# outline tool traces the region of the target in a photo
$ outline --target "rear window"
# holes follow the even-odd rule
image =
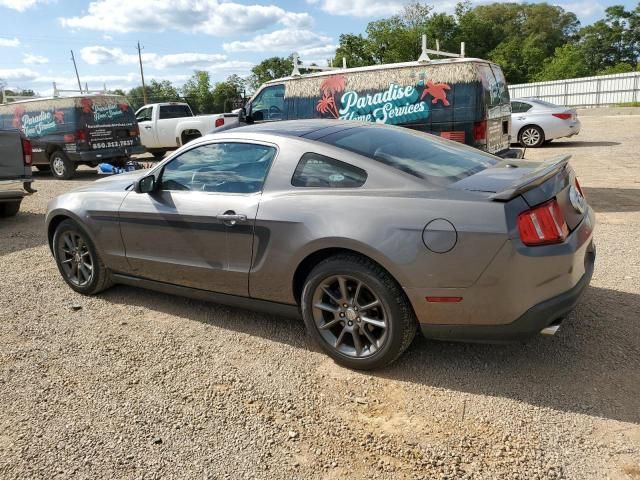
[[[159,119],[169,119],[178,118],[191,117],[192,113],[190,109],[187,105],[161,105],[159,113]]]
[[[359,168],[341,161],[315,153],[306,153],[302,157],[294,173],[292,180],[292,185],[298,187],[350,188],[356,188],[361,186],[366,182],[367,175],[365,171]]]
[[[543,100],[537,99],[530,99],[532,100],[528,100],[532,103],[540,105],[547,107],[555,108],[559,106],[557,105]]]
[[[435,136],[400,127],[388,127],[364,126],[347,129],[318,139],[318,141],[351,151],[437,185],[448,185],[496,164],[501,160],[494,156],[473,148],[454,142],[446,141]]]

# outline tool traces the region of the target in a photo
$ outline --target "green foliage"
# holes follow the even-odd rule
[[[158,81],[152,80],[146,85],[147,101],[149,103],[154,103],[174,101],[180,101],[180,96],[178,90],[172,85],[170,81],[166,80]],[[144,98],[142,86],[138,86],[130,90],[126,95],[133,109],[136,110],[144,105]],[[120,92],[125,93],[120,90]]]
[[[466,56],[488,59],[500,64],[509,83],[519,83],[540,80],[548,80],[624,71],[628,68],[620,64],[627,64],[634,69],[640,54],[640,4],[632,11],[622,6],[607,7],[605,18],[589,26],[581,28],[575,14],[555,5],[544,3],[496,3],[474,6],[467,0],[456,6],[454,15],[435,14],[428,4],[416,1],[407,5],[401,14],[368,23],[365,35],[341,34],[334,64],[341,64],[343,56],[350,67],[416,60],[421,53],[421,34],[426,34],[431,49],[438,38],[442,50],[457,52],[461,41],[466,42]]]
[[[215,102],[213,97],[211,81],[209,73],[206,71],[196,70],[192,76],[184,85],[182,89],[183,96],[190,105],[195,114],[213,113],[215,110]]]
[[[533,78],[537,81],[544,81],[557,80],[589,76],[590,72],[583,50],[578,46],[574,44],[567,44],[556,49],[553,56],[544,61],[542,70]]]
[[[256,89],[265,82],[290,75],[293,69],[293,55],[286,58],[282,57],[271,57],[264,60],[252,68],[248,83],[251,88],[255,90]]]

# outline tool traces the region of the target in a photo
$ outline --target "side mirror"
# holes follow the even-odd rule
[[[154,175],[148,175],[143,177],[135,182],[134,187],[134,191],[137,193],[152,193],[155,189],[155,179]]]

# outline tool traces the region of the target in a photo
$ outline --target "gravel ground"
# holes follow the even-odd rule
[[[571,152],[587,198],[598,212],[598,261],[592,285],[557,337],[504,346],[439,343],[418,338],[406,354],[387,370],[364,374],[339,367],[308,343],[301,322],[125,287],[116,287],[96,297],[82,297],[65,286],[49,253],[43,230],[45,206],[54,195],[94,180],[97,175],[85,169],[75,181],[62,182],[38,175],[37,194],[25,200],[19,215],[0,224],[0,478],[213,478],[310,479],[315,478],[472,479],[640,479],[640,169],[638,163],[640,116],[584,116],[582,133],[573,140],[553,143],[543,149],[527,152],[530,159]]]

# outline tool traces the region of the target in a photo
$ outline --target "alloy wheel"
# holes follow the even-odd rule
[[[540,133],[537,129],[533,128],[528,128],[522,132],[521,137],[523,143],[528,146],[533,146],[539,143],[541,138]]]
[[[65,165],[63,159],[58,155],[56,156],[55,156],[52,162],[52,167],[54,171],[57,176],[63,176],[65,173]]]
[[[87,285],[92,281],[94,273],[94,262],[88,245],[81,235],[75,231],[65,231],[61,236],[58,242],[57,251],[61,267],[65,276],[70,282],[79,287],[83,287]]]
[[[312,306],[313,318],[320,334],[327,343],[342,354],[354,358],[362,358],[370,356],[382,348],[388,337],[388,314],[383,304],[371,287],[359,279],[346,275],[335,275],[326,278],[319,284],[314,293]]]

